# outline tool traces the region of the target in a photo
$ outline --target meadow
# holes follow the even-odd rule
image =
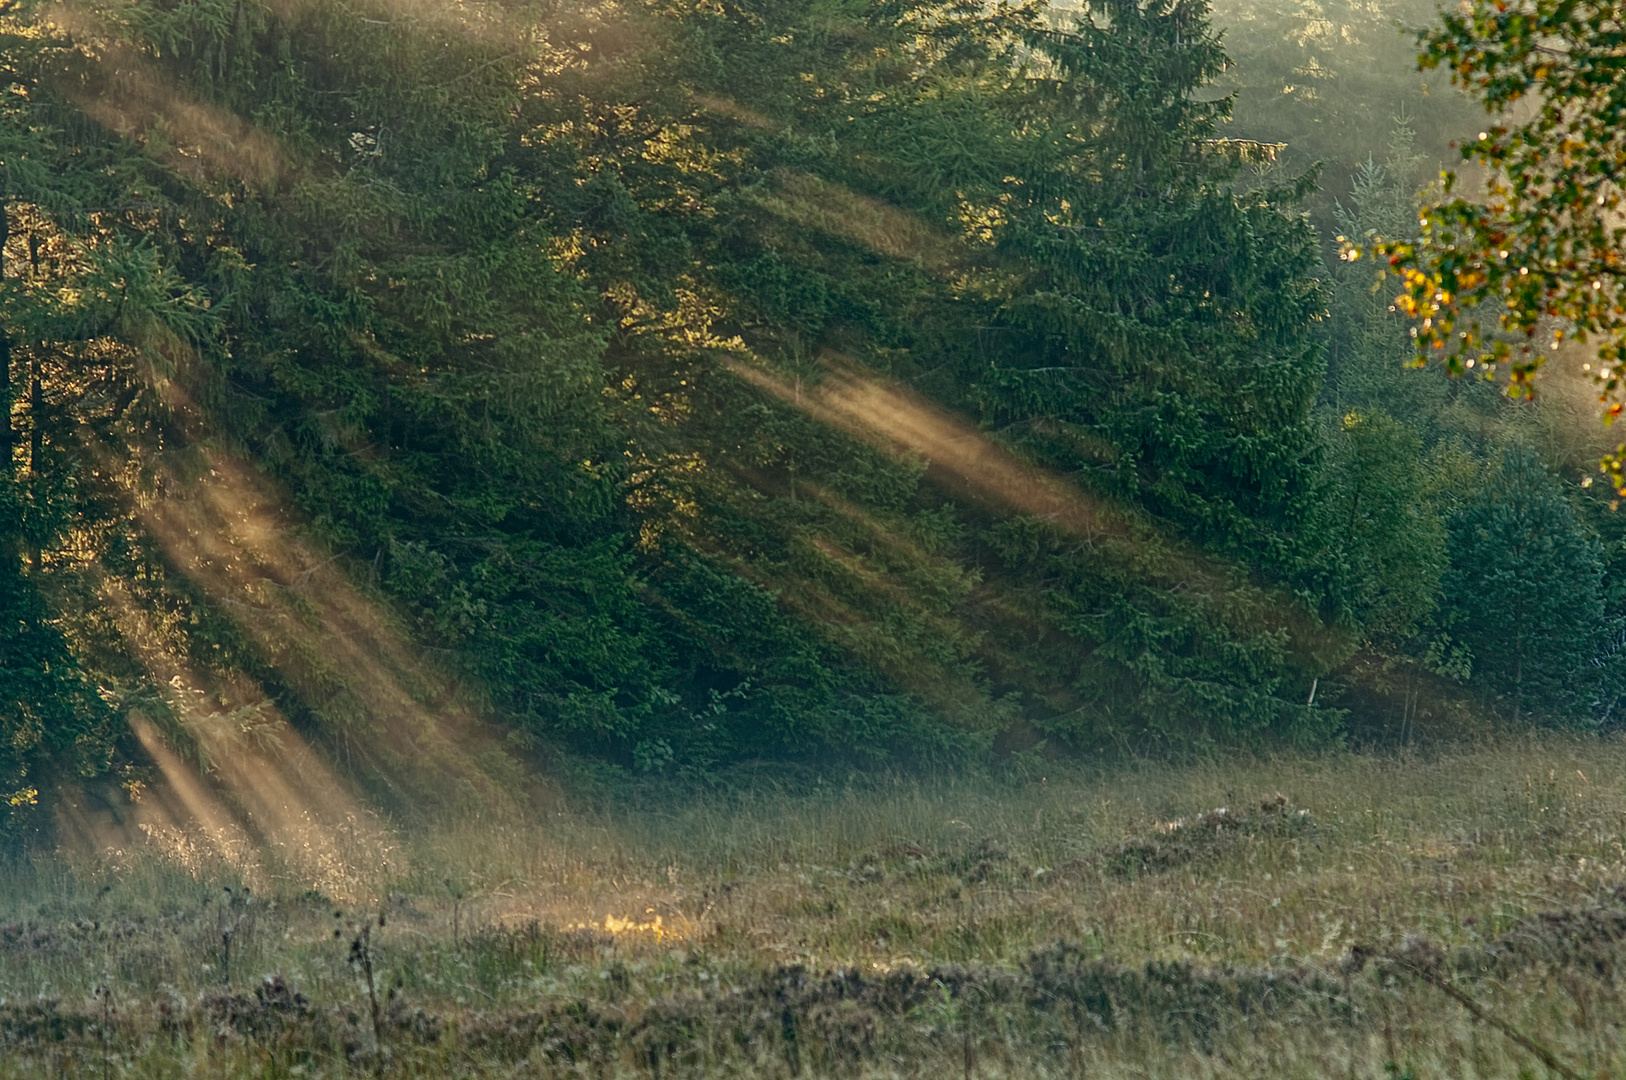
[[[852,777],[847,783],[740,782],[709,795],[636,792],[592,810],[557,804],[539,818],[474,817],[411,833],[352,876],[360,891],[335,899],[262,867],[257,888],[235,871],[151,843],[134,850],[66,853],[9,866],[0,887],[0,1076],[868,1076],[1608,1077],[1626,1068],[1616,962],[1626,930],[1626,744],[1546,734],[1390,754],[1334,752],[1088,770],[1031,760],[999,777]]]

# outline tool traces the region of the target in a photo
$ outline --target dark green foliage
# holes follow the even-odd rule
[[[164,346],[206,335],[208,318],[195,291],[164,264],[145,237],[125,229],[130,213],[148,192],[140,163],[114,149],[106,135],[45,86],[71,84],[84,74],[83,58],[53,36],[20,32],[27,8],[12,8],[0,32],[0,67],[9,90],[0,106],[0,472],[0,842],[14,839],[42,822],[32,811],[56,781],[102,775],[115,760],[122,727],[65,630],[59,602],[88,534],[117,528],[118,510],[97,500],[96,462],[79,441],[86,431],[140,416],[142,394],[108,357],[109,338],[151,345],[159,367]]]
[[[115,718],[70,651],[33,582],[23,572],[14,550],[0,568],[0,845],[26,826],[28,810],[38,804],[41,786],[61,777],[53,774],[57,767],[71,775],[95,776],[107,770],[114,752]],[[0,487],[0,539],[13,545],[19,533],[17,503],[13,486]]]
[[[704,12],[666,8],[542,18],[535,28],[559,52],[539,81],[504,41],[524,14],[448,15],[440,22],[359,21],[324,6],[246,13],[201,3],[125,10],[121,31],[157,79],[260,126],[241,137],[258,150],[186,172],[172,148],[198,137],[139,116],[133,167],[169,173],[149,251],[212,298],[213,328],[184,379],[215,431],[282,481],[323,542],[395,601],[421,641],[452,660],[509,722],[638,769],[691,768],[762,753],[964,754],[1029,706],[1063,739],[1251,740],[1268,731],[1317,738],[1335,721],[1283,703],[1326,662],[1294,635],[1315,622],[1308,606],[1218,561],[1204,570],[1220,588],[1183,596],[1179,566],[1190,543],[1286,578],[1302,572],[1304,512],[1293,492],[1313,489],[1320,448],[1309,412],[1320,379],[1314,244],[1287,191],[1233,197],[1230,184],[1251,148],[1213,141],[1227,104],[1198,98],[1224,60],[1196,4],[1102,7],[1099,19],[1046,23],[1033,11],[923,2],[839,12],[762,2]],[[736,379],[721,362],[734,357],[816,385],[837,353],[857,369],[904,379],[1004,432],[1005,443],[1120,507],[1141,538],[1060,567],[1011,555],[985,587],[980,562],[1004,549],[1003,524],[939,491],[919,463],[867,446]],[[986,612],[1032,599],[1058,662],[1024,674],[1008,661],[1016,643]],[[283,706],[325,724],[327,691]]]
[[[1292,564],[1293,493],[1306,487],[1318,464],[1310,410],[1324,370],[1311,322],[1325,308],[1312,233],[1291,211],[1294,191],[1267,191],[1238,199],[1229,187],[1241,158],[1259,151],[1211,140],[1228,102],[1198,102],[1194,95],[1224,61],[1197,5],[1103,7],[1108,26],[1082,22],[1070,33],[1041,36],[1061,71],[1034,93],[1042,100],[1089,103],[1085,108],[1051,105],[1032,124],[1042,130],[1025,154],[1040,166],[1001,208],[1013,224],[999,233],[999,247],[1026,271],[1008,281],[989,320],[998,331],[971,377],[987,420],[1002,427],[1015,422],[1041,460],[1120,497],[1136,500],[1206,542],[1268,560],[1274,570]]]
[[[1337,719],[1288,704],[1318,671],[1315,620],[1287,595],[1265,595],[1219,563],[1205,566],[1170,540],[1184,538],[1283,582],[1305,565],[1305,516],[1323,464],[1311,410],[1324,369],[1312,322],[1325,305],[1312,233],[1290,209],[1301,191],[1262,191],[1239,198],[1230,187],[1241,164],[1262,150],[1212,140],[1228,101],[1199,101],[1196,91],[1224,62],[1196,5],[1103,6],[1100,20],[1034,36],[1055,63],[1055,77],[1036,81],[1024,96],[1032,145],[1020,149],[1030,174],[999,205],[1010,225],[996,231],[998,252],[1024,270],[1004,280],[979,321],[987,326],[943,396],[974,409],[1013,445],[1114,505],[1141,507],[1151,527],[1124,544],[1059,545],[1048,560],[1015,559],[1011,544],[995,542],[1018,578],[1045,582],[1038,592],[1075,659],[1064,667],[1075,695],[1066,722],[1046,721],[1051,732],[1124,738],[1144,729],[1169,746],[1276,736],[1321,739]]]
[[[20,166],[7,197],[37,235],[98,252],[70,274],[12,267],[6,323],[20,340],[60,343],[7,369],[44,372],[42,404],[17,410],[43,447],[21,488],[39,523],[23,546],[75,548],[50,589],[70,643],[102,676],[140,682],[128,636],[94,611],[103,573],[163,628],[173,669],[257,680],[309,735],[348,747],[376,716],[320,648],[276,638],[266,613],[223,604],[176,552],[142,533],[144,501],[183,497],[220,457],[239,458],[286,500],[289,528],[358,586],[428,672],[400,680],[429,709],[454,682],[534,745],[588,755],[623,769],[691,775],[758,758],[968,761],[990,749],[1194,748],[1335,739],[1343,716],[1313,692],[1358,650],[1420,662],[1432,633],[1470,618],[1460,589],[1436,617],[1442,529],[1424,465],[1435,444],[1413,415],[1453,404],[1437,383],[1385,414],[1395,342],[1381,303],[1324,274],[1314,231],[1299,208],[1315,176],[1248,189],[1269,148],[1219,137],[1231,103],[1210,90],[1227,61],[1201,2],[1110,0],[1080,15],[955,1],[426,9],[422,19],[323,4],[273,9],[191,0],[129,5],[103,16],[131,71],[166,93],[113,95],[107,69],[55,37],[72,76],[22,85],[62,116],[101,116],[65,157],[42,145],[14,159],[72,165],[77,203],[48,194]],[[844,384],[880,388],[1091,507],[1098,532],[1005,503],[896,433],[836,421],[815,402]],[[1357,190],[1351,221],[1410,209],[1375,165]],[[318,605],[275,579],[314,625]],[[0,137],[34,138],[18,112]]]
[[[1440,715],[1457,699],[1493,707],[1508,719],[1531,717],[1574,723],[1602,722],[1618,701],[1615,650],[1605,645],[1619,616],[1618,600],[1611,600],[1598,538],[1619,532],[1619,517],[1559,478],[1591,463],[1573,447],[1576,417],[1565,412],[1569,387],[1552,387],[1553,402],[1509,403],[1503,386],[1487,377],[1450,379],[1444,371],[1412,368],[1415,348],[1392,303],[1397,284],[1376,280],[1368,262],[1338,263],[1334,273],[1329,379],[1322,395],[1334,451],[1323,503],[1323,596],[1337,619],[1364,629],[1361,651],[1330,689],[1351,688],[1361,737],[1408,738],[1421,708]],[[1413,220],[1414,202],[1404,177],[1416,166],[1411,131],[1401,125],[1390,140],[1388,163],[1367,162],[1338,211],[1338,228],[1346,235],[1393,231]],[[1563,466],[1554,476],[1541,459]]]
[[[1363,629],[1371,644],[1389,650],[1401,649],[1435,610],[1446,556],[1445,531],[1437,511],[1427,501],[1427,463],[1417,434],[1383,412],[1351,413],[1344,418],[1334,437],[1334,473],[1325,506],[1327,535],[1337,540],[1330,562],[1335,581],[1327,591],[1340,619]]]
[[[1479,492],[1449,520],[1451,564],[1442,581],[1448,628],[1473,651],[1475,678],[1504,699],[1516,718],[1522,713],[1558,718],[1573,717],[1587,706],[1596,676],[1589,663],[1599,650],[1606,627],[1601,589],[1603,570],[1597,542],[1586,533],[1556,482],[1532,451],[1515,446],[1507,449]]]

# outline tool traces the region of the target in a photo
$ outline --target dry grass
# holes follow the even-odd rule
[[[187,872],[147,852],[100,864],[41,862],[0,885],[0,1076],[109,1075],[575,1075],[954,1075],[1540,1076],[1549,1068],[1498,1024],[1522,1034],[1572,1076],[1626,1072],[1616,974],[1626,908],[1609,890],[1626,879],[1626,744],[1547,736],[1401,759],[1338,754],[1028,777],[1025,781],[860,779],[789,794],[762,787],[721,797],[639,800],[602,813],[558,813],[544,822],[466,821],[410,842],[374,902],[336,918],[330,901],[297,890],[244,900],[234,880]],[[382,1019],[376,1035],[351,947],[358,921],[382,914],[370,933]],[[1439,947],[1428,973],[1395,956],[1409,936]],[[1479,1021],[1442,984],[1468,996]]]

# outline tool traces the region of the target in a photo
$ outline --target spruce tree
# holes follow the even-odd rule
[[[105,98],[107,71],[79,56],[74,94],[119,105],[122,126],[91,141],[142,204],[91,221],[145,288],[142,320],[83,324],[116,349],[118,393],[88,393],[72,347],[46,356],[55,422],[84,421],[150,485],[184,492],[201,443],[248,460],[290,495],[289,520],[508,722],[552,743],[636,769],[698,769],[757,755],[965,755],[1021,714],[1074,746],[1325,738],[1338,713],[1304,704],[1311,685],[1350,649],[1348,628],[1324,624],[1318,526],[1328,461],[1312,414],[1323,362],[1314,327],[1327,299],[1298,200],[1310,182],[1248,192],[1241,169],[1266,151],[1218,137],[1226,106],[1203,89],[1226,61],[1199,3],[1105,4],[1080,17],[938,0],[840,7],[757,0],[701,9],[655,3],[560,11],[461,7],[416,21],[324,5],[271,9],[196,2],[133,4],[104,13],[123,62],[174,96]],[[88,480],[74,504],[107,524],[104,564],[194,628],[174,643],[200,669],[249,669],[307,731],[341,740],[367,705],[319,650],[280,651],[244,605],[215,604],[131,526],[130,491]],[[853,433],[737,374],[745,370],[809,392],[839,374],[902,387],[1101,506],[1115,528],[1097,540],[967,495],[916,455]],[[182,386],[196,413],[181,424],[151,392],[161,378]],[[72,476],[72,442],[47,427],[45,443]]]
[[[1473,652],[1473,681],[1503,699],[1514,721],[1527,716],[1573,721],[1582,718],[1590,700],[1597,671],[1590,664],[1607,632],[1601,592],[1602,567],[1598,545],[1584,530],[1557,482],[1530,449],[1512,445],[1486,475],[1481,489],[1449,520],[1451,565],[1442,579],[1448,630]]]

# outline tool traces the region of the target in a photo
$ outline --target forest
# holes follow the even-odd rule
[[[1472,105],[1443,84],[1428,98],[1394,18],[1342,11],[1342,42],[1310,20],[1225,36],[1202,3],[1093,4],[1085,11],[969,2],[291,6],[212,1],[10,9],[5,17],[3,394],[8,398],[0,783],[12,836],[38,827],[55,784],[151,785],[154,765],[138,727],[201,762],[211,740],[272,740],[286,726],[382,794],[430,714],[489,725],[515,758],[601,780],[656,774],[702,782],[737,765],[930,767],[1407,740],[1499,722],[1609,731],[1621,720],[1624,531],[1607,484],[1587,489],[1606,441],[1584,380],[1556,375],[1536,402],[1508,400],[1508,383],[1411,370],[1408,326],[1367,264],[1340,262],[1335,235],[1400,234]]]
[[[1154,1031],[1130,1018],[1175,982],[1205,1002],[1255,993],[1154,965],[1241,964],[1368,1034],[1350,1038],[1350,1076],[1381,1028],[1360,1026],[1409,1008],[1388,993],[1466,1001],[1556,1076],[1583,1075],[1537,1038],[1549,999],[1498,967],[1504,1010],[1445,976],[1424,932],[1514,964],[1494,933],[1519,935],[1541,873],[1549,900],[1616,941],[1621,876],[1601,771],[1626,725],[1626,474],[1607,421],[1620,413],[1617,16],[1559,0],[1470,3],[1444,15],[1428,0],[0,0],[0,1058],[165,1076],[167,1049],[117,1050],[116,994],[156,994],[116,942],[172,933],[163,949],[209,951],[227,996],[175,1006],[234,1033],[225,1068],[318,1067],[278,1033],[287,1016],[328,1015],[271,975],[251,999],[233,994],[233,941],[241,963],[292,964],[269,936],[326,941],[326,907],[351,947],[338,976],[312,959],[306,985],[364,987],[371,1025],[353,1015],[318,1039],[341,1070],[445,1072],[402,1001],[464,1002],[477,984],[493,1009],[530,980],[605,995],[548,1065],[756,1076],[929,1059],[828,1019],[835,998],[963,1034],[963,1075],[1082,1075],[1076,1031],[1021,1027],[1024,994],[1103,995],[1113,1055],[1212,1054],[1217,1025]],[[1401,831],[1413,870],[1370,886],[1440,906],[1420,922],[1274,904],[1210,935],[1260,942],[1206,954],[1167,874],[1354,873],[1373,813]],[[786,1004],[766,1036],[671,1003],[629,1017],[627,1001],[692,974],[704,941],[720,964],[782,972],[871,959],[900,980]],[[386,909],[445,906],[450,929],[380,1004]],[[819,900],[828,864],[960,915],[887,930],[891,902]],[[721,911],[801,889],[791,919],[852,916],[822,946]],[[1502,904],[1480,929],[1415,860],[1486,859],[1484,888],[1462,903]],[[1141,903],[1124,947],[1031,892],[1064,887],[1082,911]],[[1387,1021],[1378,1054],[1387,1076],[1433,1045]],[[1302,940],[1348,950],[1343,974],[1281,966]],[[7,1013],[6,998],[86,999],[78,1020]],[[1070,1046],[1064,1065],[1013,1064],[1010,1046]],[[1001,1074],[971,1018],[1008,1032]]]

